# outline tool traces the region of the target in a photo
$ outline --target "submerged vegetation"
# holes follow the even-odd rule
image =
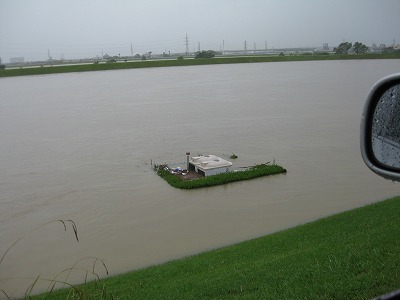
[[[237,159],[238,157],[235,153],[232,153],[231,157],[230,155],[230,159]]]
[[[316,221],[259,238],[164,264],[120,275],[103,280],[108,291],[112,293],[115,299],[294,299],[370,299],[390,292],[399,288],[400,244],[400,223],[398,219],[400,212],[400,196]],[[66,299],[69,291],[56,291],[47,299]]]
[[[25,289],[23,299],[32,299],[32,294],[36,294],[38,290],[46,290],[40,297],[40,299],[52,299],[53,294],[57,289],[64,288],[65,295],[62,299],[112,299],[113,296],[102,283],[97,265],[101,265],[102,270],[109,274],[107,267],[103,260],[97,257],[84,257],[75,262],[72,266],[63,270],[53,277],[49,278],[44,277],[39,274],[35,278],[31,278],[31,283]],[[46,226],[56,223],[62,223],[65,232],[71,226],[76,241],[79,242],[78,232],[78,228],[73,220],[61,220],[51,221],[40,226],[19,237],[16,241],[9,246],[0,258],[0,269],[2,268],[2,264],[9,252],[21,242],[25,238],[33,234]],[[82,278],[85,283],[78,286],[69,282],[70,277],[73,273],[82,274]],[[0,284],[0,299],[3,295],[7,299],[14,299],[13,295],[9,293],[6,289],[2,288]],[[4,280],[12,280],[25,279],[29,280],[29,278],[0,278],[0,282]],[[89,288],[87,284],[90,280]]]
[[[264,176],[283,173],[288,171],[281,166],[267,163],[265,164],[261,164],[250,167],[242,171],[222,173],[220,174],[204,177],[192,180],[184,180],[179,176],[172,174],[166,170],[161,166],[155,164],[154,169],[158,175],[164,179],[172,186],[176,188],[185,189],[193,189],[205,187],[209,187],[213,186],[226,184],[232,182],[247,180]]]

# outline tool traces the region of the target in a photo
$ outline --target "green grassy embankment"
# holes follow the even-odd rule
[[[159,176],[166,180],[170,185],[176,188],[183,189],[194,189],[206,187],[216,186],[238,181],[242,181],[265,176],[283,173],[287,173],[287,170],[280,166],[275,164],[260,164],[249,168],[249,169],[238,172],[231,172],[205,177],[200,178],[193,180],[182,180],[179,176],[172,174],[156,165],[155,166],[155,170]]]
[[[224,57],[220,57],[209,59],[186,59],[180,60],[176,59],[166,60],[159,60],[137,61],[114,63],[85,64],[79,65],[67,65],[26,68],[0,70],[0,77],[35,75],[76,72],[99,71],[107,70],[128,69],[140,68],[159,67],[184,66],[199,65],[222,64],[247,63],[270,62],[299,61],[328,60],[344,60],[367,59],[400,59],[400,54],[372,54],[350,55],[332,55],[296,55],[274,56],[246,56]]]
[[[399,220],[400,210],[400,197],[391,199],[339,214],[263,237],[160,265],[109,278],[102,281],[107,292],[112,294],[115,299],[339,299],[369,299],[400,288],[400,224]],[[65,299],[68,291],[58,291],[50,295],[49,299]],[[93,284],[88,284],[82,287],[89,295]],[[105,299],[99,296],[95,299]]]

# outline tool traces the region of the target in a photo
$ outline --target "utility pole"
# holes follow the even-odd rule
[[[223,41],[223,53],[221,54],[225,55],[225,51],[224,40]]]
[[[48,58],[50,62],[50,65],[53,66],[52,61],[52,57],[51,57],[49,49],[48,50]]]
[[[186,56],[188,56],[189,52],[189,40],[187,34],[186,35],[185,41],[186,47]]]
[[[254,42],[254,56],[256,53],[256,42]]]
[[[244,51],[246,55],[247,53],[247,42],[245,39],[244,44]]]
[[[131,43],[131,58],[133,58],[133,47]]]
[[[200,42],[198,42],[198,52],[200,52]]]

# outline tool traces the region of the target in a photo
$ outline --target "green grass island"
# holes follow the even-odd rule
[[[154,169],[160,177],[167,181],[173,187],[181,189],[193,189],[221,185],[233,182],[248,180],[255,178],[271,175],[285,173],[287,172],[287,170],[274,162],[272,164],[269,162],[246,167],[242,167],[238,170],[232,169],[232,164],[231,162],[214,155],[201,155],[189,158],[189,154],[187,152],[187,164],[186,169],[179,168],[172,168],[165,164],[159,165],[154,163]],[[231,158],[236,159],[237,155],[232,155]]]

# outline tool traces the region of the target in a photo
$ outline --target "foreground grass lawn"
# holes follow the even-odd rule
[[[368,299],[387,293],[400,287],[400,197],[392,199],[336,215],[260,238],[157,266],[110,278],[102,281],[107,292],[112,293],[114,299],[334,299]],[[67,291],[52,293],[47,299],[66,299]],[[92,283],[81,287],[91,294]],[[95,296],[91,295],[95,299],[102,299],[101,295]]]

